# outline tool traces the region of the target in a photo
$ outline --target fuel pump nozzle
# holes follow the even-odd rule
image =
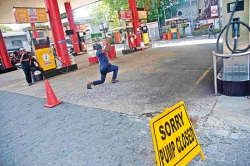
[[[239,27],[238,23],[234,23],[233,26],[233,30],[234,44],[233,50],[235,53],[237,46],[237,41],[238,35]]]
[[[239,30],[239,26],[238,23],[234,23],[233,26],[233,35],[236,40],[238,36],[239,31],[238,33]]]

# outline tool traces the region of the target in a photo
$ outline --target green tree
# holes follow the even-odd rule
[[[181,27],[183,31],[182,35],[185,36],[186,35],[185,30],[188,26],[188,24],[181,24]]]
[[[102,23],[101,20],[105,20],[107,22],[110,20],[114,21],[113,22],[113,27],[117,27],[121,25],[121,21],[118,18],[118,10],[128,10],[129,8],[128,4],[128,0],[103,0],[93,6],[91,15],[92,19],[92,23],[95,25]],[[172,11],[176,11],[176,7],[185,1],[183,0],[150,0],[149,6],[148,17],[147,22],[157,21],[159,17],[160,20],[164,20],[163,6],[164,7],[172,5],[171,6]],[[145,8],[146,2],[146,0],[138,0],[136,1],[138,9],[139,8]],[[167,10],[166,8],[166,18],[169,18],[171,14],[170,9],[169,7]]]
[[[4,25],[0,25],[0,28],[3,33],[5,33],[9,31],[15,31],[13,29],[9,27]]]

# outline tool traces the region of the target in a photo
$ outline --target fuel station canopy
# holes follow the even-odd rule
[[[18,7],[45,8],[45,5],[44,0],[5,0],[1,0],[0,3],[0,15],[3,17],[0,17],[0,24],[5,24],[16,23],[15,18],[13,12],[13,6]],[[65,13],[65,8],[64,3],[66,2],[70,2],[72,9],[74,9],[90,4],[101,0],[57,0],[60,12],[61,13]]]

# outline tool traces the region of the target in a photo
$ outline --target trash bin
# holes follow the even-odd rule
[[[31,73],[33,81],[34,82],[35,82],[43,80],[43,77],[41,71],[37,70],[33,73],[31,71],[32,75]]]
[[[170,32],[168,33],[167,34],[167,39],[170,40],[172,39],[172,33]]]
[[[108,53],[108,58],[111,59],[116,58],[116,52],[115,47],[116,46],[112,45],[111,44],[110,49]]]
[[[167,33],[163,33],[163,40],[167,40]]]
[[[178,39],[178,37],[177,32],[173,32],[173,39]]]

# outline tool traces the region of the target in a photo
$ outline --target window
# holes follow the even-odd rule
[[[15,47],[23,47],[22,41],[20,40],[13,40],[12,42],[12,46]]]

